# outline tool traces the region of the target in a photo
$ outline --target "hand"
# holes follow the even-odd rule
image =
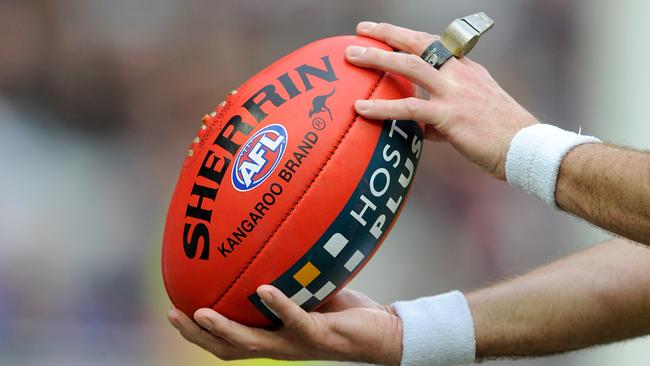
[[[228,360],[251,358],[271,358],[287,360],[342,360],[392,365],[399,365],[402,351],[402,329],[401,320],[390,306],[378,304],[362,294],[345,288],[315,312],[308,313],[294,303],[275,287],[268,285],[258,287],[257,293],[283,322],[283,326],[275,331],[249,327],[227,319],[213,310],[205,308],[197,310],[194,315],[195,323],[178,309],[172,309],[167,316],[174,327],[178,329],[184,338],[210,352],[221,359]]]
[[[522,128],[535,123],[536,119],[500,87],[485,68],[465,57],[459,59],[451,58],[443,66],[439,72],[419,57],[428,46],[439,37],[430,34],[411,30],[384,23],[360,22],[357,27],[357,34],[379,40],[405,53],[391,52],[374,48],[351,46],[346,49],[347,60],[354,65],[376,69],[401,75],[409,79],[426,90],[430,95],[428,100],[413,97],[397,100],[360,100],[355,103],[355,109],[362,116],[374,119],[386,119],[415,120],[426,124],[425,136],[432,141],[448,141],[457,151],[495,177],[505,181],[505,160],[511,139]]]

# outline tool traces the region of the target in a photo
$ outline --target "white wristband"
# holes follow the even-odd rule
[[[403,350],[401,366],[430,366],[459,365],[472,363],[475,359],[476,346],[473,319],[464,295],[458,291],[453,291],[445,294],[408,301],[400,301],[392,304],[403,324]]]
[[[535,124],[522,129],[513,137],[506,157],[505,170],[507,180],[512,186],[520,189],[541,199],[551,207],[558,208],[555,199],[555,191],[560,165],[566,154],[575,147],[585,143],[602,142],[593,136],[585,136],[568,131],[546,124]]]

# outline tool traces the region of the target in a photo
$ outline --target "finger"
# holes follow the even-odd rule
[[[431,93],[443,91],[447,82],[438,71],[418,56],[409,54],[387,51],[371,47],[368,48],[356,46],[348,46],[345,53],[347,60],[351,63],[358,66],[372,68],[401,75],[426,89]]]
[[[416,31],[386,23],[360,22],[357,26],[357,33],[361,35],[379,40],[399,50],[400,50],[420,56],[429,45],[440,37],[424,32]]]
[[[381,306],[363,294],[356,291],[345,288],[338,293],[324,304],[318,308],[318,312],[337,312],[353,308],[381,308]]]
[[[204,328],[211,332],[215,336],[222,338],[235,345],[249,352],[259,352],[273,348],[276,338],[271,332],[257,328],[252,328],[228,319],[222,315],[211,309],[203,308],[196,311],[193,318]]]
[[[352,308],[363,306],[357,303],[356,298],[351,290],[344,288],[338,293],[322,305],[318,307],[317,311],[324,313],[333,312],[338,312]]]
[[[285,327],[299,334],[308,335],[312,333],[315,327],[313,320],[308,313],[284,295],[281,291],[274,287],[269,285],[262,285],[257,289],[257,293],[268,307],[273,310],[282,321]]]
[[[384,120],[412,120],[435,125],[441,119],[440,117],[442,108],[438,107],[436,102],[413,97],[391,100],[376,99],[372,100],[357,100],[354,105],[357,112],[364,117],[369,119]]]
[[[234,347],[223,339],[220,339],[211,334],[200,327],[188,317],[178,309],[172,309],[168,314],[168,318],[170,322],[181,334],[185,339],[212,353],[216,356],[223,359],[234,359],[236,353]]]

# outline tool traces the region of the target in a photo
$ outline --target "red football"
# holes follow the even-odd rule
[[[349,44],[390,49],[387,45],[370,39],[352,36],[340,36],[314,42],[282,58],[243,84],[203,120],[203,124],[186,157],[169,207],[162,248],[163,277],[168,295],[175,306],[190,316],[200,307],[210,307],[227,317],[248,325],[267,326],[277,322],[277,318],[260,300],[255,291],[260,284],[273,284],[306,310],[314,309],[343,287],[371,257],[395,222],[413,179],[422,147],[422,128],[412,121],[367,121],[355,113],[353,106],[354,100],[371,98],[396,99],[414,95],[414,85],[398,76],[352,66],[344,59],[344,50]]]

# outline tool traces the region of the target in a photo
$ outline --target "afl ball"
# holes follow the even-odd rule
[[[199,308],[208,307],[235,321],[253,326],[269,326],[280,321],[255,293],[261,284],[273,284],[305,310],[313,310],[344,287],[370,259],[395,223],[415,174],[423,143],[422,127],[413,121],[365,120],[354,111],[353,104],[358,99],[396,99],[414,96],[414,84],[398,76],[351,65],[345,60],[344,51],[349,44],[391,50],[381,42],[357,36],[339,36],[314,42],[287,55],[254,76],[230,94],[212,113],[206,115],[184,161],[169,207],[162,244],[162,268],[165,287],[173,305],[190,316]]]

